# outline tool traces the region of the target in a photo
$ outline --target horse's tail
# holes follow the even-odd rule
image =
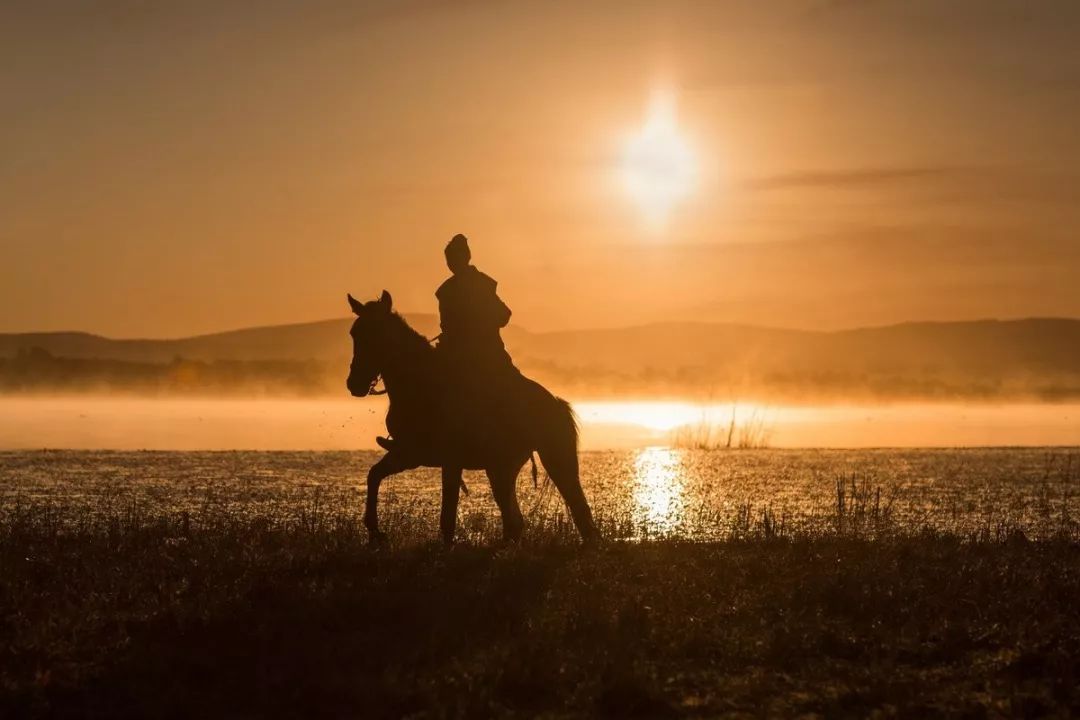
[[[578,450],[580,431],[580,426],[578,416],[569,402],[562,398],[556,397],[557,403],[564,422],[566,425],[566,433],[567,439],[572,445],[576,454]]]
[[[542,436],[537,448],[540,459],[552,480],[567,504],[578,530],[586,541],[595,540],[598,536],[589,506],[581,486],[578,455],[579,427],[577,418],[570,404],[562,398],[551,396],[553,402],[549,405],[543,421]]]
[[[552,402],[550,415],[543,418],[545,439],[539,443],[541,449],[553,450],[561,446],[565,450],[571,450],[576,462],[579,434],[579,425],[577,416],[569,402],[556,396],[550,395]],[[534,488],[538,487],[538,470],[536,452],[530,454],[531,469]]]
[[[578,418],[570,403],[564,399],[553,395],[549,395],[551,402],[542,421],[543,427],[542,438],[539,449],[558,447],[566,451],[572,452],[576,456],[578,450],[580,430]],[[541,451],[541,461],[544,455]]]

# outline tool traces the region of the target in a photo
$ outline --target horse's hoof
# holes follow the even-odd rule
[[[448,548],[452,548],[455,544],[455,539],[453,535],[442,535],[441,539],[444,545]]]
[[[582,537],[582,546],[588,549],[593,549],[601,547],[604,545],[604,538],[597,530]]]
[[[373,531],[369,531],[369,545],[373,547],[382,547],[388,544],[388,535],[384,532],[380,530],[375,530]]]

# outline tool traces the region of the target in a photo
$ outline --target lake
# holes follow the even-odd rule
[[[1074,499],[1080,489],[1080,451],[1067,448],[834,450],[762,450],[710,451],[650,447],[634,450],[590,451],[582,454],[582,483],[606,534],[631,540],[673,536],[695,541],[728,537],[768,516],[790,529],[812,529],[836,523],[838,482],[842,484],[851,515],[858,509],[865,515],[884,515],[899,528],[976,533],[1020,526],[1033,537],[1075,528]],[[206,522],[231,522],[230,518],[256,515],[288,522],[321,514],[358,522],[364,495],[362,478],[379,455],[369,451],[257,452],[63,451],[12,451],[0,453],[0,511],[47,507],[73,523],[133,512],[154,515],[186,512]],[[440,483],[437,470],[417,470],[384,481],[382,499],[384,526],[393,533],[397,522],[422,523],[418,535],[435,538]],[[564,521],[561,499],[543,476],[535,489],[524,471],[518,481],[521,504],[529,524]],[[466,476],[471,492],[461,502],[462,537],[497,518],[484,477],[472,472]]]
[[[988,405],[928,404],[795,406],[693,403],[682,401],[585,401],[574,403],[582,424],[582,480],[596,511],[614,534],[632,539],[665,534],[696,539],[713,538],[765,517],[793,528],[835,522],[838,479],[844,482],[846,501],[873,507],[906,526],[968,531],[1016,524],[1042,534],[1068,523],[1080,462],[1080,406],[1041,404]],[[233,399],[223,400],[65,397],[0,399],[0,465],[0,493],[6,505],[45,502],[93,515],[112,502],[133,503],[152,511],[220,510],[248,514],[272,507],[298,513],[314,503],[337,512],[358,510],[362,501],[362,478],[377,455],[367,450],[382,428],[385,400]],[[396,515],[435,519],[439,482],[435,471],[419,470],[385,481],[384,506],[389,523]],[[562,508],[549,485],[534,489],[522,474],[521,506],[535,518],[557,518]],[[476,491],[462,503],[463,518],[495,516],[484,479],[473,474],[468,483]]]

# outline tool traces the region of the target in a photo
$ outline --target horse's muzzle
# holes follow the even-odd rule
[[[346,385],[353,397],[366,397],[370,390],[370,384],[355,383],[351,378],[346,380]]]

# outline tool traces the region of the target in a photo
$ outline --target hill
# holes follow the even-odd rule
[[[524,371],[556,386],[601,394],[639,391],[648,393],[757,392],[794,396],[840,394],[910,397],[1028,395],[1043,398],[1080,397],[1080,319],[1027,319],[1006,321],[926,322],[828,332],[793,330],[727,324],[663,323],[635,327],[535,333],[511,325],[504,334],[510,350]],[[111,339],[84,333],[37,333],[0,335],[0,358],[13,358],[36,349],[56,358],[150,364],[176,363],[179,359],[204,363],[305,363],[337,378],[326,386],[336,388],[351,351],[347,318],[310,323],[253,328],[172,340]],[[409,315],[409,321],[428,337],[437,334],[437,320],[432,315]]]

